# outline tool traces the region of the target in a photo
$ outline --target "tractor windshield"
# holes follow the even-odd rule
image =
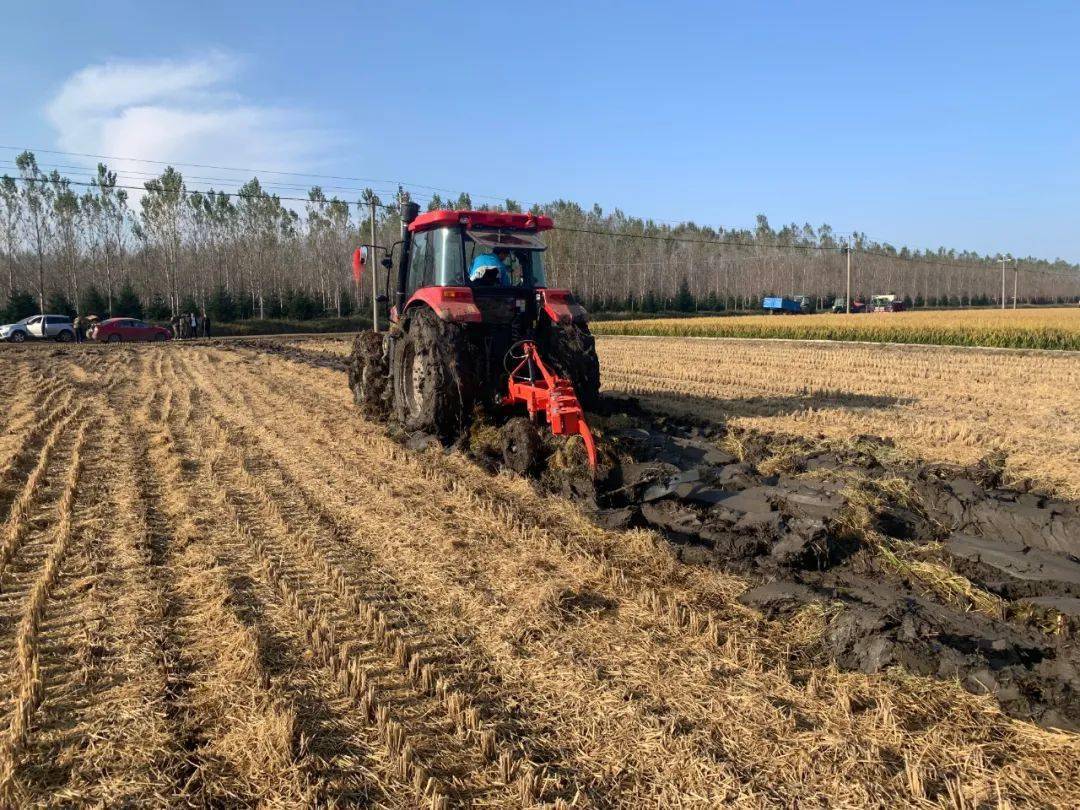
[[[487,283],[505,286],[509,281],[509,286],[530,288],[547,286],[543,262],[543,252],[547,248],[536,234],[528,231],[498,230],[466,230],[464,267],[471,268],[475,257],[487,254],[493,254],[499,257],[507,272],[504,278]]]

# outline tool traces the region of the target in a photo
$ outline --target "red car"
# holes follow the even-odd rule
[[[104,342],[163,341],[171,339],[172,335],[170,330],[163,327],[151,325],[139,320],[130,318],[113,318],[101,322],[92,330],[89,336],[93,341]]]

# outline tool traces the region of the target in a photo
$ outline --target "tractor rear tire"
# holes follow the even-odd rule
[[[384,334],[369,330],[360,333],[354,341],[348,364],[348,372],[349,384],[356,402],[365,418],[384,422],[390,416],[390,407],[388,399],[389,379],[389,366],[384,348]]]
[[[539,467],[543,446],[541,436],[532,422],[527,417],[515,417],[506,422],[501,429],[501,446],[504,466],[526,477],[535,473]]]
[[[594,410],[599,402],[600,378],[599,360],[595,348],[595,341],[586,324],[557,323],[543,317],[537,331],[537,346],[542,360],[549,365],[556,374],[569,379],[574,387],[579,402],[585,410]]]
[[[433,434],[446,441],[453,441],[464,433],[472,416],[476,394],[475,366],[465,333],[460,325],[443,321],[430,309],[420,308],[409,313],[402,324],[402,333],[394,340],[392,353],[393,413],[395,419],[408,431],[421,431]]]

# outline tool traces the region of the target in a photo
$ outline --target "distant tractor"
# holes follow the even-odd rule
[[[815,300],[805,295],[796,295],[789,297],[764,297],[762,307],[771,314],[806,314],[813,313],[816,309]]]
[[[569,290],[548,288],[543,258],[546,247],[539,234],[554,227],[551,218],[532,214],[441,210],[420,214],[414,202],[402,208],[403,236],[382,262],[387,271],[387,294],[378,298],[387,307],[391,326],[387,332],[365,331],[356,338],[349,364],[349,382],[358,406],[371,418],[392,420],[408,431],[425,432],[451,442],[465,435],[478,411],[500,425],[503,462],[522,473],[534,470],[541,459],[543,440],[538,428],[545,423],[553,435],[581,438],[591,468],[596,466],[596,450],[583,410],[598,403],[600,383],[599,363],[586,315]],[[391,296],[390,287],[394,248],[401,246]]]
[[[900,312],[907,309],[906,305],[903,299],[893,294],[875,295],[872,299],[872,312]]]
[[[847,313],[847,300],[843,297],[837,297],[834,300],[831,310],[834,313]],[[849,311],[853,314],[866,312],[866,302],[856,299],[851,302]]]

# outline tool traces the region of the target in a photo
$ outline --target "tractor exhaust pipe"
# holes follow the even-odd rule
[[[403,312],[406,301],[406,293],[407,277],[412,237],[408,227],[419,215],[419,204],[409,201],[403,201],[399,209],[401,222],[402,248],[400,256],[394,302],[399,315]]]

